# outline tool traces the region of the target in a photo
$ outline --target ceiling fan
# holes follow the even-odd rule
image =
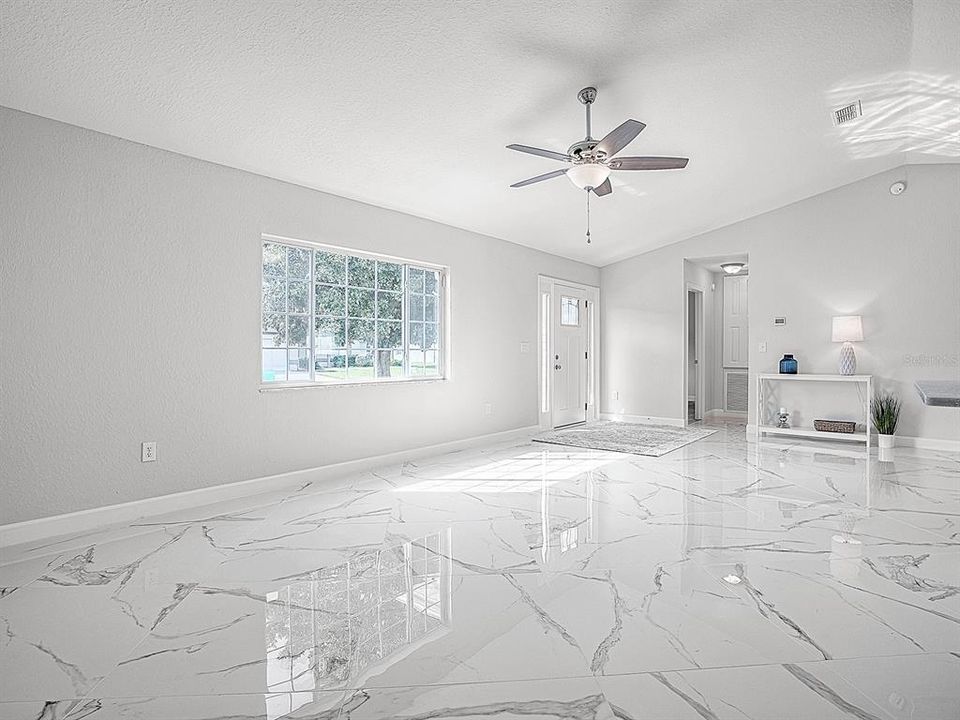
[[[575,186],[599,196],[609,195],[613,190],[609,178],[611,170],[645,170],[682,169],[688,164],[688,158],[674,157],[615,157],[617,153],[633,141],[646,126],[641,122],[631,119],[627,120],[598,141],[591,137],[591,106],[596,99],[597,91],[595,87],[586,87],[579,91],[578,100],[585,105],[586,117],[586,137],[570,146],[566,154],[519,144],[506,145],[508,149],[540,156],[570,164],[570,167],[556,170],[515,183],[509,186],[515,188],[522,187],[564,175],[568,176]]]

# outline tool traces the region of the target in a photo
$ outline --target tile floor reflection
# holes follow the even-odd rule
[[[745,442],[742,425],[719,424],[720,432],[658,459],[522,442],[457,452],[322,483],[302,483],[261,496],[149,518],[129,525],[3,550],[0,576],[0,718],[178,718],[315,718],[390,719],[489,718],[641,719],[960,718],[960,456],[898,448],[894,460],[881,462],[853,449],[826,443]]]

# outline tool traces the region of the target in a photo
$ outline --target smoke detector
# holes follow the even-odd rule
[[[862,107],[860,99],[834,110],[833,115],[834,124],[838,126],[854,121],[862,117]]]

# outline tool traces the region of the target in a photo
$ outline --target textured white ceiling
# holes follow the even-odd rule
[[[559,2],[555,0],[429,2],[206,0],[200,3],[85,0],[4,0],[0,10],[0,104],[129,139],[395,209],[600,265],[736,221],[900,164],[915,149],[895,134],[892,141],[867,147],[831,125],[830,108],[858,92],[868,118],[873,95],[897,99],[922,69],[937,93],[960,75],[942,16],[957,14],[945,0],[923,0],[923,68],[918,68],[914,5],[903,0],[791,1],[716,0]],[[648,125],[624,154],[689,156],[686,171],[615,173],[613,195],[593,201],[593,246],[584,243],[584,197],[564,177],[520,190],[509,183],[556,168],[555,162],[504,150],[511,141],[562,150],[583,136],[583,113],[575,93],[588,84],[599,88],[593,133],[597,138],[630,116]],[[950,149],[937,146],[924,157],[950,156]],[[883,132],[885,121],[875,113],[871,133]]]

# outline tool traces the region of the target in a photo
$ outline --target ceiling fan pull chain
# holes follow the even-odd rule
[[[588,188],[586,191],[586,209],[587,219],[586,240],[587,244],[591,244],[590,219],[590,194],[591,190]]]

